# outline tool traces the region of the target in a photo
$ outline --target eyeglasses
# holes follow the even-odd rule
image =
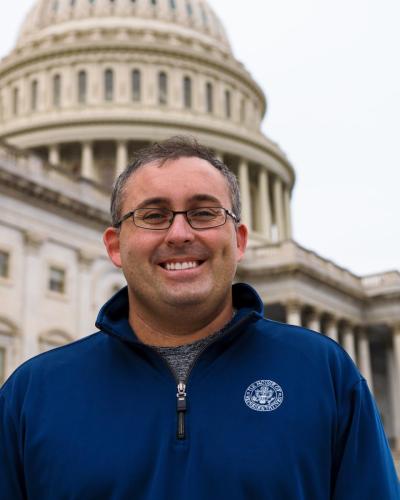
[[[194,229],[208,229],[224,225],[228,215],[233,219],[236,224],[240,221],[234,213],[227,209],[220,207],[204,207],[183,211],[177,211],[161,208],[148,208],[141,208],[131,211],[124,215],[114,227],[118,227],[126,220],[131,217],[135,225],[141,228],[153,230],[161,230],[168,229],[172,224],[176,215],[183,214],[190,226]]]

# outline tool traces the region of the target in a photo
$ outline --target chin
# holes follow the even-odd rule
[[[202,304],[206,301],[210,294],[191,293],[181,294],[172,294],[168,293],[164,298],[164,302],[170,306],[179,307],[194,306],[198,306]]]

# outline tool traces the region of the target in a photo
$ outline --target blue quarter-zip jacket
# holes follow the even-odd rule
[[[98,332],[86,338],[35,357],[17,369],[0,391],[0,500],[258,500],[399,500],[399,485],[377,409],[364,380],[345,351],[331,339],[305,329],[263,319],[263,307],[258,295],[247,284],[234,285],[234,304],[238,311],[226,334],[207,347],[196,361],[185,384],[186,397],[177,391],[177,381],[164,361],[155,351],[139,342],[128,323],[128,304],[126,288],[119,292],[100,310],[97,323]],[[182,432],[180,438],[177,433],[179,422]]]

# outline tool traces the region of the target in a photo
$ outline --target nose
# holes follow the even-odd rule
[[[167,244],[172,245],[181,245],[186,243],[190,243],[194,239],[194,235],[193,228],[189,224],[184,214],[176,214],[172,223],[172,224],[168,230],[166,237]]]

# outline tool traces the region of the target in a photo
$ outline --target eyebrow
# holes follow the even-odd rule
[[[146,207],[166,205],[170,204],[171,200],[169,198],[161,197],[151,197],[153,198],[148,198],[139,203],[136,208],[141,208]],[[207,201],[205,202],[216,203],[221,205],[221,201],[217,198],[211,195],[207,194],[196,194],[188,199],[188,203]]]

